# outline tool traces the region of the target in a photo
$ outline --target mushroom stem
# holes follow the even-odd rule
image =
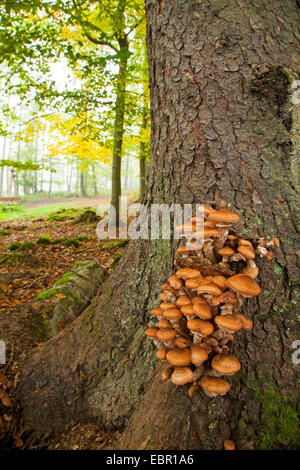
[[[215,264],[217,261],[217,260],[214,254],[213,247],[213,241],[214,240],[210,239],[206,241],[205,240],[203,249],[204,251],[205,257],[207,258]]]

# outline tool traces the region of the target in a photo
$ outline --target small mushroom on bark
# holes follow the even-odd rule
[[[162,349],[158,349],[156,352],[156,355],[157,359],[162,360],[166,360],[166,355],[169,350],[168,348],[164,347]]]
[[[171,376],[171,380],[173,384],[178,385],[183,385],[187,383],[193,382],[194,378],[194,376],[192,370],[188,367],[175,367],[175,368]]]
[[[228,450],[230,451],[235,450],[235,445],[234,441],[230,440],[225,440],[223,445],[224,449],[224,450]]]
[[[154,327],[149,327],[145,332],[146,336],[148,336],[153,342],[158,349],[162,349],[164,346],[163,341],[158,338],[157,339],[157,334],[160,330],[158,328]]]
[[[191,362],[197,367],[198,367],[204,362],[208,359],[208,354],[206,350],[200,345],[196,344],[194,344],[191,346],[190,353]]]
[[[200,343],[203,337],[208,336],[212,334],[214,330],[214,326],[210,322],[199,319],[201,318],[196,318],[194,319],[188,320],[187,325],[187,326],[192,333],[194,337],[194,342],[195,344]]]
[[[175,349],[171,350],[166,354],[166,358],[169,363],[174,366],[187,366],[191,364],[191,350],[188,348],[178,348],[180,349]]]
[[[213,369],[217,371],[220,375],[232,375],[239,371],[241,367],[241,365],[237,358],[234,356],[230,354],[217,354],[212,360],[211,365]]]
[[[242,324],[240,320],[233,315],[229,314],[230,315],[224,315],[216,316],[214,320],[216,324],[219,328],[218,329],[213,335],[216,339],[222,339],[227,336],[227,333],[232,334],[241,329],[242,328]]]
[[[230,388],[230,384],[224,380],[219,378],[212,377],[205,375],[200,379],[200,384],[204,392],[210,397],[215,397],[219,395],[224,395],[228,392]]]
[[[174,367],[170,366],[171,367],[168,367],[162,371],[162,376],[161,376],[163,381],[165,382],[170,380],[171,378],[171,376],[174,370]]]

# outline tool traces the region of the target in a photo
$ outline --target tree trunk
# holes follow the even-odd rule
[[[143,195],[145,191],[146,171],[146,146],[144,141],[141,141],[140,145],[139,170],[139,183],[140,181],[139,190],[139,199],[142,200]],[[144,98],[144,104],[142,117],[142,121],[141,130],[142,132],[146,130],[147,128],[147,118],[148,114],[147,105]]]
[[[245,303],[242,311],[254,321],[254,331],[237,335],[233,352],[242,363],[242,372],[231,379],[231,390],[226,396],[210,399],[201,392],[192,399],[188,398],[186,387],[177,387],[160,382],[161,365],[157,364],[152,344],[143,334],[150,320],[149,310],[158,304],[160,286],[172,272],[175,241],[132,241],[114,272],[105,283],[94,307],[88,309],[58,335],[34,351],[27,359],[21,372],[18,392],[27,429],[39,435],[59,430],[72,421],[98,419],[104,427],[124,430],[115,447],[138,449],[220,449],[225,438],[233,438],[239,449],[261,448],[267,413],[256,394],[271,390],[288,401],[291,410],[296,406],[298,373],[292,362],[292,342],[300,337],[295,313],[299,222],[296,216],[296,205],[299,183],[296,179],[297,122],[290,83],[299,78],[299,9],[295,0],[256,2],[250,0],[195,2],[146,0],[148,25],[147,32],[151,98],[151,161],[144,203],[211,203],[218,195],[242,216],[241,233],[251,239],[266,235],[279,237],[280,245],[272,263],[259,262],[262,295]],[[279,434],[269,447],[287,448],[291,443]]]
[[[120,52],[121,54],[119,65],[117,80],[117,89],[115,111],[114,136],[112,171],[112,183],[111,204],[114,208],[116,213],[116,225],[119,226],[119,198],[121,195],[121,162],[124,126],[125,104],[125,93],[127,69],[127,65],[129,50],[127,39],[125,36],[119,39]]]
[[[81,169],[80,174],[80,192],[82,196],[86,196],[86,173],[84,173]]]
[[[98,195],[97,180],[96,172],[95,167],[95,165],[92,165],[92,171],[93,187],[93,191],[95,196]]]

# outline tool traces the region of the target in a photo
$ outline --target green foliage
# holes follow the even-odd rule
[[[80,241],[78,239],[74,238],[66,240],[63,243],[63,244],[65,247],[69,247],[73,246],[77,248],[80,246]]]
[[[16,251],[20,249],[22,245],[22,243],[20,242],[11,242],[13,243],[9,244],[8,249],[10,251]]]
[[[262,449],[271,449],[278,444],[289,449],[296,449],[300,447],[299,412],[289,404],[279,392],[275,391],[267,391],[263,393],[257,391],[256,396],[263,406],[263,424],[261,429],[262,433],[261,442]]]
[[[26,243],[18,242],[13,242],[8,246],[8,250],[11,251],[24,251],[28,249],[30,249],[34,247],[34,243],[32,242],[24,242]]]
[[[46,237],[40,237],[37,241],[36,243],[39,245],[46,246],[52,244],[52,240],[50,238]]]
[[[0,237],[6,236],[11,234],[12,232],[13,231],[2,229],[0,229]]]
[[[31,159],[25,162],[11,160],[5,159],[1,159],[0,162],[0,167],[6,167],[4,166],[12,167],[20,171],[21,170],[29,170],[33,171],[42,170],[49,170],[49,167],[43,166],[45,165],[37,164],[33,163]],[[51,173],[56,173],[56,169],[50,169]]]
[[[1,204],[0,207],[0,213],[13,212],[22,212],[23,210],[22,206],[18,204],[14,203],[12,204]]]

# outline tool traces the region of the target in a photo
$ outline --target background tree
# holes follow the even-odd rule
[[[0,37],[0,41],[5,47],[0,59],[12,72],[8,80],[11,89],[25,99],[30,93],[42,108],[51,106],[69,113],[76,114],[81,111],[84,104],[89,112],[98,109],[98,116],[105,106],[113,106],[113,147],[111,203],[116,209],[118,222],[119,197],[121,193],[121,162],[124,127],[124,120],[126,113],[126,85],[129,72],[133,77],[134,67],[130,67],[134,55],[130,48],[130,43],[134,43],[138,28],[143,28],[144,14],[143,2],[139,0],[116,0],[112,1],[86,0],[74,0],[63,1],[58,0],[49,2],[25,2],[23,10],[21,2],[12,2],[9,6],[0,8],[0,17],[3,21],[5,32]],[[62,57],[66,59],[70,68],[83,80],[86,86],[63,92],[58,91],[51,75],[51,63]],[[7,36],[14,36],[16,44],[8,44]],[[108,125],[102,115],[101,121],[107,130]],[[107,93],[109,80],[111,80],[111,88],[109,97]],[[21,79],[21,83],[11,81],[17,77]],[[77,123],[77,131],[81,124]]]
[[[242,375],[232,377],[231,392],[215,401],[200,394],[192,401],[186,396],[186,389],[163,384],[152,346],[143,334],[149,321],[149,310],[156,305],[161,284],[171,272],[176,243],[172,241],[138,241],[132,242],[94,304],[60,334],[39,348],[25,361],[18,387],[26,427],[38,435],[61,429],[71,421],[98,419],[108,428],[125,429],[116,445],[123,448],[220,449],[225,438],[234,438],[239,449],[261,447],[262,426],[268,415],[256,395],[271,389],[295,409],[297,400],[298,373],[291,361],[291,344],[297,336],[295,308],[298,273],[296,251],[299,246],[299,220],[296,216],[296,204],[299,185],[295,180],[295,154],[299,145],[296,136],[299,131],[292,99],[292,82],[299,78],[299,9],[296,0],[256,2],[250,1],[173,1],[147,0],[147,35],[151,98],[151,159],[145,203],[209,203],[220,198],[241,215],[243,222],[239,228],[245,236],[255,238],[263,235],[278,236],[281,244],[274,263],[261,263],[259,280],[262,290],[260,297],[245,304],[244,311],[255,323],[253,334],[242,335],[235,343],[234,353],[243,364]],[[294,443],[277,436],[271,447],[286,448]]]

